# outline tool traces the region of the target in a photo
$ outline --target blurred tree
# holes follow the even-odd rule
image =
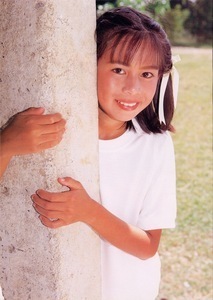
[[[97,0],[96,2],[96,6],[99,7],[108,7],[117,6],[115,7],[123,6],[127,6],[131,7],[140,11],[145,11],[145,10],[152,14],[153,17],[158,15],[160,12],[160,14],[164,13],[167,9],[170,9],[169,0],[107,0]]]
[[[191,39],[191,34],[196,37],[199,43],[208,42],[212,40],[212,0],[96,0],[97,12],[98,16],[99,15],[108,10],[114,7],[123,6],[129,6],[138,10],[142,12],[146,12],[149,14],[160,23],[161,23],[168,35],[170,39],[173,44],[178,44],[183,36],[186,41]]]
[[[207,43],[212,41],[212,1],[210,0],[197,0],[193,2],[191,0],[189,8],[190,10],[190,14],[188,18],[185,23],[185,28],[192,34],[196,37],[198,42],[201,43]]]
[[[117,0],[117,6],[128,6],[133,8],[139,11],[144,11],[145,9],[146,4],[145,1],[139,0]]]
[[[164,28],[172,44],[175,45],[179,43],[181,39],[184,34],[184,24],[190,13],[188,9],[181,9],[181,5],[176,5],[173,9],[167,10],[164,15],[160,16],[160,22]]]
[[[103,5],[108,2],[111,3],[115,4],[116,2],[116,0],[96,0],[96,6],[99,5]]]
[[[97,15],[99,15],[105,11],[110,10],[108,9],[115,7],[113,6],[117,6],[116,5],[117,0],[96,0],[96,5]]]
[[[182,9],[190,8],[189,7],[191,1],[189,0],[170,0],[169,3],[170,1],[170,5],[171,9],[174,9],[176,5],[180,5]]]
[[[99,0],[100,1],[96,1],[96,5],[97,17],[98,17],[105,12],[115,7],[116,5],[116,0],[107,1]]]
[[[151,13],[152,17],[158,21],[159,21],[160,16],[164,15],[167,10],[170,10],[170,4],[169,0],[145,0],[146,5],[145,9],[150,13]]]

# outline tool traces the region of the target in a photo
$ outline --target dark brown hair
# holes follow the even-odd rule
[[[171,74],[169,79],[164,98],[164,112],[166,124],[160,124],[158,116],[159,96],[160,85],[163,74],[168,72],[172,69],[171,50],[171,46],[166,34],[158,23],[148,16],[128,7],[120,7],[106,12],[98,18],[96,31],[97,49],[97,60],[103,55],[106,50],[110,50],[111,59],[113,60],[113,57],[118,44],[122,43],[125,47],[126,51],[121,53],[122,59],[125,63],[129,63],[142,44],[147,47],[151,47],[152,51],[156,56],[159,66],[159,79],[155,95],[154,94],[153,101],[147,107],[136,116],[137,121],[143,130],[148,133],[152,132],[157,133],[167,130],[174,131],[171,123],[174,111],[174,103],[173,96]],[[126,123],[128,129],[134,128],[131,120]]]

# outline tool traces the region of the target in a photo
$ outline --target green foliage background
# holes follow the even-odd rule
[[[212,39],[212,0],[198,0],[194,1],[190,0],[123,0],[112,0],[110,1],[100,0],[96,1],[97,5],[98,13],[99,14],[114,7],[125,6],[129,6],[143,12],[147,13],[159,22],[164,28],[168,35],[170,40],[173,45],[188,45],[192,46],[211,45]]]

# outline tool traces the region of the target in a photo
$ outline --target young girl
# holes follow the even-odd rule
[[[101,237],[102,249],[102,300],[152,300],[157,297],[160,279],[160,260],[157,252],[163,228],[173,228],[175,224],[176,210],[175,187],[175,165],[172,141],[168,131],[174,131],[171,124],[174,108],[171,74],[172,66],[170,45],[164,32],[154,20],[130,8],[121,7],[107,12],[98,19],[97,26],[98,84],[100,156],[100,182],[101,204],[90,198],[81,183],[69,177],[57,179],[60,184],[68,187],[68,191],[61,193],[53,193],[39,189],[32,197],[35,209],[39,213],[41,222],[49,228],[55,228],[81,221],[87,224]],[[164,113],[159,120],[158,112],[163,100]],[[164,95],[162,85],[164,78],[169,78]]]

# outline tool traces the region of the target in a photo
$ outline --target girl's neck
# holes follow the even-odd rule
[[[107,140],[114,139],[122,135],[126,130],[126,122],[119,121],[113,120],[111,119],[107,116],[101,111],[99,109],[99,139],[103,140]]]

